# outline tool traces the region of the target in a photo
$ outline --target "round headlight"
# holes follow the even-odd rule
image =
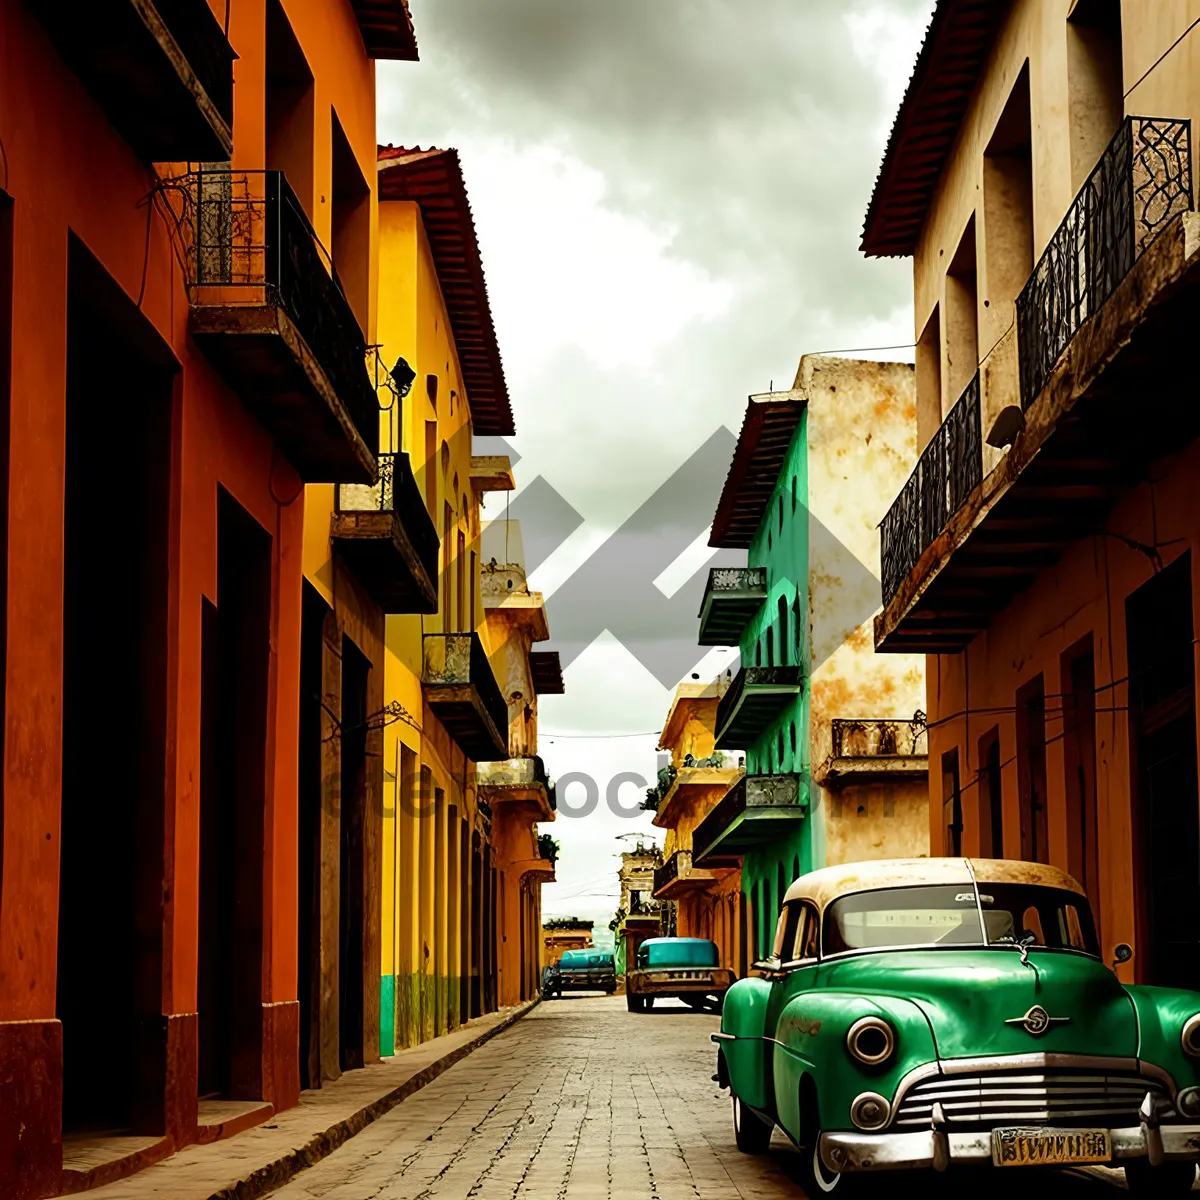
[[[1181,1042],[1182,1048],[1186,1054],[1192,1057],[1200,1057],[1200,1013],[1190,1017],[1183,1027],[1181,1035]]]
[[[851,1107],[851,1118],[855,1125],[864,1130],[876,1130],[886,1123],[890,1107],[887,1100],[880,1095],[872,1092],[864,1092],[854,1100]]]
[[[895,1047],[895,1034],[890,1024],[879,1017],[869,1016],[860,1019],[853,1024],[847,1033],[846,1042],[847,1049],[853,1058],[868,1066],[877,1066],[887,1061],[891,1056]]]
[[[1192,1087],[1179,1092],[1176,1098],[1176,1108],[1180,1114],[1190,1119],[1200,1118],[1200,1088]]]

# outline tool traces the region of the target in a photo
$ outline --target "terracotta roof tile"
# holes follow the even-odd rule
[[[495,436],[513,435],[515,431],[511,404],[494,327],[478,241],[457,150],[384,147],[379,148],[379,201],[404,200],[418,204],[446,304],[476,435]]]
[[[368,53],[374,59],[417,61],[419,54],[408,0],[350,0]]]

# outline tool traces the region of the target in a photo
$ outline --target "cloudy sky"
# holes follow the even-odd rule
[[[541,751],[553,776],[585,772],[597,782],[600,806],[586,818],[559,818],[551,830],[562,844],[557,883],[544,889],[547,914],[612,918],[619,835],[655,832],[645,815],[632,819],[609,812],[604,797],[621,771],[654,778],[656,741],[672,692],[657,675],[714,675],[725,659],[694,652],[696,589],[709,559],[707,529],[748,394],[790,387],[801,353],[911,342],[910,266],[863,260],[857,237],[887,134],[933,6],[930,0],[412,0],[422,63],[380,64],[379,129],[384,143],[457,147],[462,155],[516,418],[519,492],[511,500],[536,567],[530,583],[547,594],[552,629],[562,637],[568,695],[541,702]],[[570,537],[533,528],[529,513],[553,508]],[[561,807],[584,805],[584,787],[578,783],[559,796]],[[646,575],[654,579],[651,599],[627,600]],[[619,803],[632,806],[640,789],[626,782]]]

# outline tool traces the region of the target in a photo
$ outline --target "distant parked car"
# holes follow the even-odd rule
[[[639,945],[636,956],[636,969],[627,973],[626,982],[627,1006],[630,1012],[646,1011],[652,1008],[656,998],[673,998],[681,1000],[693,1007],[720,1010],[724,996],[736,978],[731,970],[721,967],[718,947],[712,941],[695,938],[668,938],[649,938]]]
[[[549,1000],[561,994],[559,970],[556,964],[547,966],[542,969],[540,990],[542,1000]]]
[[[1086,895],[1070,875],[1037,863],[956,859],[875,862],[827,868],[802,877],[787,892],[771,958],[755,964],[759,975],[739,981],[727,994],[718,1042],[718,1081],[732,1090],[736,1144],[745,1153],[765,1153],[776,1124],[802,1149],[803,1187],[811,1197],[830,1193],[859,1173],[972,1165],[1014,1168],[1093,1163],[1123,1166],[1131,1193],[1165,1198],[1191,1191],[1200,1159],[1200,992],[1123,985],[1103,961]],[[1120,963],[1134,953],[1124,944],[1114,951]]]
[[[557,993],[587,991],[601,991],[611,995],[616,991],[616,976],[614,955],[593,948],[565,951],[558,965],[558,980]]]

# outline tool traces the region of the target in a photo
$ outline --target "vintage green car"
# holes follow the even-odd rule
[[[639,945],[636,956],[636,969],[628,972],[625,980],[628,1011],[646,1011],[652,1008],[656,997],[680,999],[692,1007],[720,1009],[725,995],[735,979],[733,972],[721,967],[718,947],[712,941],[696,938],[648,938]]]
[[[855,864],[818,870],[801,878],[787,891],[771,957],[727,992],[718,1042],[718,1083],[732,1089],[736,1143],[746,1153],[764,1153],[777,1124],[800,1149],[804,1187],[811,1195],[828,1194],[866,1172],[989,1164],[1000,1169],[1086,1163],[1124,1167],[1130,1192],[1165,1198],[1191,1189],[1200,1157],[1200,993],[1121,983],[1103,960],[1086,896],[1070,875],[1040,864],[962,859],[926,859]],[[1114,952],[1122,963],[1133,954],[1124,944]]]

